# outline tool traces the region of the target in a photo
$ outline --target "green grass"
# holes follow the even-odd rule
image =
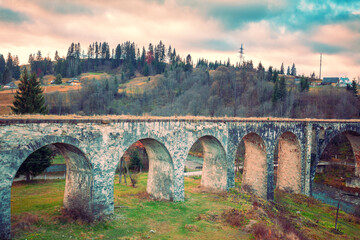
[[[348,239],[359,239],[360,227],[360,219],[355,217],[340,210],[339,212],[338,227],[343,234],[342,235],[338,235],[331,232],[335,225],[336,208],[330,206],[312,198],[301,195],[278,193],[276,197],[276,202],[280,203],[291,215],[297,215],[302,220],[296,222],[296,227],[308,232],[312,239],[341,239],[339,238]],[[309,225],[313,227],[309,229]]]
[[[237,189],[232,189],[226,194],[209,193],[199,188],[200,178],[185,178],[185,202],[153,201],[146,192],[147,174],[140,174],[138,180],[138,184],[136,188],[131,187],[128,180],[128,185],[118,183],[118,176],[116,176],[114,186],[114,197],[115,211],[114,216],[104,221],[89,224],[81,221],[65,221],[60,218],[65,180],[39,181],[31,184],[15,183],[12,188],[12,222],[14,227],[18,223],[25,212],[38,216],[39,220],[28,229],[14,229],[14,239],[149,239],[254,239],[253,233],[244,231],[245,226],[251,218],[259,222],[265,222],[267,226],[280,229],[272,215],[284,215],[296,223],[296,227],[314,239],[339,239],[337,235],[330,233],[334,220],[333,216],[334,210],[326,205],[311,201],[301,195],[277,194],[276,203],[282,207],[276,208],[272,203],[257,199],[249,194],[242,193]],[[339,223],[340,229],[344,234],[340,236],[352,239],[358,236],[360,225],[354,223],[354,219],[341,211]],[[225,220],[223,213],[235,208],[243,214],[245,220],[244,225],[238,227],[232,226]],[[262,209],[258,207],[254,207],[254,202],[258,202]],[[300,214],[295,213],[300,210]]]

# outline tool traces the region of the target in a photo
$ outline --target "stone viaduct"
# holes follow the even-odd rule
[[[341,133],[345,133],[352,145],[356,161],[356,175],[360,177],[360,120],[275,119],[263,118],[244,119],[238,118],[172,117],[145,117],[111,116],[86,117],[72,116],[0,116],[0,238],[10,238],[10,210],[11,188],[14,177],[21,164],[32,152],[46,145],[53,144],[61,151],[65,158],[67,167],[66,183],[63,203],[65,208],[80,211],[97,219],[114,212],[114,197],[113,190],[115,171],[120,158],[131,145],[139,140],[144,144],[149,158],[149,170],[147,186],[147,192],[155,198],[176,201],[184,201],[184,166],[189,150],[198,139],[202,143],[204,155],[203,173],[201,183],[203,187],[217,191],[225,191],[234,186],[234,162],[236,151],[241,141],[244,140],[245,150],[243,181],[258,196],[270,200],[274,197],[274,158],[276,145],[278,150],[278,168],[277,187],[310,196],[316,167],[322,153],[332,138]]]

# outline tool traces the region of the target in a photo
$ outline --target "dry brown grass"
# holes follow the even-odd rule
[[[10,106],[12,106],[14,100],[14,96],[16,91],[16,89],[10,89],[12,90],[8,90],[0,91],[0,115],[7,115],[12,113]],[[55,85],[52,85],[48,86],[43,86],[44,94],[55,92],[65,92],[74,90],[78,90],[82,87],[80,86],[73,86]],[[67,81],[68,79],[63,80],[63,82]]]
[[[146,76],[140,76],[132,79],[128,82],[124,84],[122,84],[121,88],[117,91],[120,93],[124,92],[128,94],[142,94],[143,92],[155,87],[158,81],[162,76],[163,75],[157,74],[159,75],[144,77]]]

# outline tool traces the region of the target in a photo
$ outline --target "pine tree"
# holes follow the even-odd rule
[[[273,71],[272,66],[269,66],[267,73],[267,81],[271,81],[272,79]]]
[[[37,113],[44,114],[48,113],[45,104],[44,96],[42,95],[43,91],[41,88],[40,83],[36,78],[35,73],[31,74],[30,77],[26,69],[24,69],[23,73],[20,79],[19,88],[16,92],[14,98],[16,99],[13,103],[14,107],[10,107],[15,114],[32,114]]]
[[[272,81],[275,83],[278,79],[279,72],[275,69],[272,77]]]
[[[279,99],[283,100],[284,99],[286,98],[287,92],[285,80],[285,78],[283,77],[280,78],[279,87]]]
[[[3,56],[3,55],[0,54],[0,84],[4,84],[3,80],[3,76],[5,71],[6,65],[5,60]]]
[[[60,58],[58,54],[58,51],[56,50],[54,59],[56,60],[54,61],[59,61]]]
[[[58,74],[56,75],[55,84],[62,84],[62,78],[61,74]]]
[[[276,81],[274,85],[274,87],[272,97],[272,102],[275,103],[276,103],[279,98],[279,90],[278,81]]]
[[[284,64],[282,63],[281,65],[280,74],[284,74],[284,70],[285,72],[284,68]]]
[[[356,97],[357,95],[357,85],[355,81],[355,80],[352,81],[351,90]]]
[[[296,76],[296,68],[294,62],[291,69],[291,74],[292,76]]]
[[[309,91],[309,83],[307,78],[304,78],[302,75],[300,82],[300,92]]]
[[[287,75],[291,75],[290,66],[288,66],[287,71]]]

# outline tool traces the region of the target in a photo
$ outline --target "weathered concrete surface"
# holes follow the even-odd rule
[[[256,141],[261,143],[259,148],[255,148],[256,143],[248,141],[247,157],[256,161],[257,166],[248,165],[247,174],[255,177],[245,180],[259,191],[259,195],[267,199],[273,199],[274,187],[274,149],[283,133],[289,132],[295,135],[299,143],[301,154],[291,161],[295,161],[298,169],[300,164],[300,184],[296,181],[287,184],[303,194],[311,194],[311,186],[319,156],[330,139],[341,132],[350,131],[360,133],[360,121],[309,120],[273,119],[206,118],[192,117],[176,118],[138,117],[132,118],[122,117],[86,117],[32,116],[20,117],[11,117],[0,117],[0,238],[10,238],[10,202],[12,181],[22,162],[33,152],[43,146],[54,144],[63,150],[67,163],[68,176],[66,180],[66,190],[64,194],[64,207],[89,214],[95,218],[100,218],[104,215],[112,214],[114,210],[114,194],[113,183],[116,167],[120,158],[129,147],[139,139],[143,142],[150,157],[150,168],[147,192],[156,198],[178,201],[184,200],[184,172],[185,160],[192,145],[203,136],[205,153],[203,185],[220,191],[234,187],[234,160],[237,148],[241,140],[250,133],[258,135]],[[73,203],[78,199],[83,203],[81,207]],[[262,175],[260,177],[250,171],[254,169]],[[255,179],[261,186],[254,184]],[[320,137],[322,128],[324,133]]]
[[[293,133],[287,132],[282,134],[279,140],[278,157],[278,165],[277,182],[276,186],[281,190],[285,190],[296,193],[301,193],[301,148],[296,136]]]

